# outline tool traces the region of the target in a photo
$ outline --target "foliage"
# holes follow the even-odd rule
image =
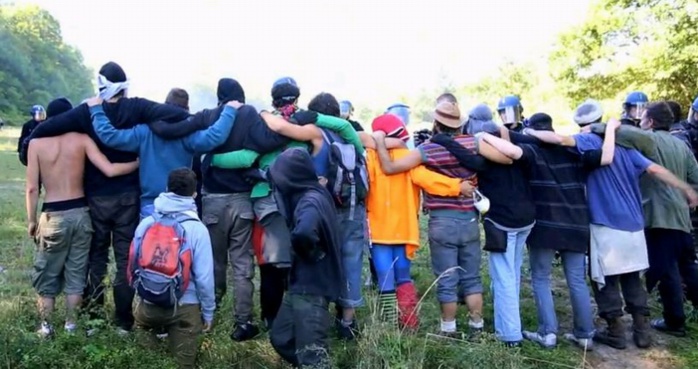
[[[64,43],[59,23],[46,11],[35,6],[18,7],[12,6],[0,6],[0,81],[0,117],[13,124],[23,123],[27,118],[29,108],[35,104],[47,105],[53,98],[65,96],[75,103],[92,94],[91,73],[84,65],[81,53],[73,47]]]
[[[698,19],[698,4],[693,0],[602,0],[594,3],[584,23],[560,35],[555,51],[550,56],[551,72],[558,83],[558,87],[570,100],[578,102],[588,97],[621,100],[628,91],[642,90],[653,99],[673,99],[686,107],[698,91],[698,58],[698,28],[694,27]]]

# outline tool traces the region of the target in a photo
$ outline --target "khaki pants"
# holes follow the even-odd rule
[[[148,330],[164,329],[168,334],[169,345],[171,352],[181,369],[195,368],[196,357],[198,348],[197,336],[202,332],[202,317],[199,305],[194,305],[190,304],[177,307],[176,312],[174,308],[165,309],[139,300],[134,315],[137,326],[143,329]]]

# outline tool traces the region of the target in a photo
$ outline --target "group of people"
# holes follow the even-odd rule
[[[120,65],[110,61],[99,70],[97,95],[74,108],[63,98],[32,110],[33,118],[18,143],[19,158],[27,167],[27,230],[37,243],[32,283],[39,297],[40,335],[47,338],[55,332],[50,319],[58,293],[65,292],[67,308],[65,331],[75,332],[78,311],[102,318],[110,246],[117,264],[113,286],[116,330],[126,336],[136,325],[168,339],[174,356],[182,369],[195,367],[198,334],[209,331],[228,289],[228,267],[232,266],[234,341],[252,340],[261,332],[253,313],[255,263],[259,269],[261,321],[269,332],[271,344],[283,359],[297,367],[330,367],[327,343],[332,319],[328,306],[333,303],[337,336],[350,341],[360,335],[356,309],[364,305],[361,274],[367,249],[383,324],[415,331],[419,326],[419,293],[410,276],[411,262],[420,248],[419,211],[428,214],[428,244],[441,312],[440,335],[464,338],[456,323],[458,304],[466,305],[468,330],[474,335],[484,329],[481,269],[482,250],[487,251],[494,301],[494,332],[507,347],[518,347],[525,338],[548,348],[557,345],[558,326],[551,288],[553,258],[559,253],[570,292],[574,329],[563,337],[588,350],[595,341],[620,349],[626,348],[623,306],[632,315],[635,344],[644,348],[651,346],[649,328],[685,336],[684,295],[698,307],[698,269],[691,236],[690,207],[698,205],[698,196],[691,186],[698,183],[698,166],[691,150],[690,125],[698,119],[698,109],[691,108],[689,123],[675,124],[677,114],[668,103],[629,99],[622,119],[602,124],[603,111],[598,101],[586,100],[573,115],[582,132],[573,136],[556,135],[551,117],[542,112],[525,119],[519,97],[505,96],[495,109],[502,125],[494,122],[492,109],[481,103],[464,116],[451,93],[436,98],[433,131],[409,135],[409,106],[396,103],[371,122],[372,135],[352,119],[353,106],[325,92],[315,96],[304,110],[298,107],[300,90],[294,78],[282,77],[271,86],[272,111],[259,111],[245,103],[245,91],[237,80],[222,77],[217,86],[218,106],[190,114],[186,90],[172,89],[164,104],[127,96],[129,81]],[[524,247],[528,246],[539,326],[533,331],[522,330],[519,305]],[[648,292],[658,285],[664,309],[663,318],[649,321]],[[586,278],[588,265],[599,315],[609,323],[607,329],[596,331]],[[45,191],[40,215],[36,212],[41,186]],[[482,245],[479,225],[483,226],[486,241]],[[86,327],[92,335],[99,327]]]

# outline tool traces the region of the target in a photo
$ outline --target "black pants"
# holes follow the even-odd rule
[[[305,368],[331,368],[328,346],[328,333],[330,326],[330,316],[328,310],[328,302],[326,298],[319,296],[292,294],[286,294],[283,299],[283,303],[270,333],[270,341],[277,353],[285,360],[296,367]]]
[[[139,193],[133,192],[110,196],[92,196],[88,200],[94,231],[90,252],[87,282],[84,304],[88,309],[92,318],[99,318],[104,305],[104,280],[107,274],[107,268],[109,260],[109,249],[112,244],[117,270],[113,285],[113,291],[115,307],[115,323],[123,329],[130,330],[134,322],[132,307],[134,292],[127,282],[127,273],[129,248],[139,221],[140,212]]]
[[[650,264],[650,268],[646,276],[647,290],[651,292],[657,284],[663,306],[663,316],[668,327],[673,328],[683,328],[685,323],[685,316],[683,306],[683,296],[682,279],[686,286],[686,296],[694,305],[698,305],[698,267],[692,236],[688,233],[677,230],[661,229],[645,229]]]
[[[592,282],[592,286],[597,304],[600,317],[606,320],[618,318],[623,316],[623,298],[625,301],[625,311],[630,314],[637,314],[645,316],[649,316],[649,310],[647,302],[648,297],[640,276],[640,272],[633,272],[620,275],[610,276],[605,277],[606,284],[601,290],[596,282]]]
[[[261,316],[264,321],[273,321],[276,317],[282,304],[284,293],[287,289],[289,268],[279,268],[271,264],[264,264],[259,266],[260,272],[260,296]]]

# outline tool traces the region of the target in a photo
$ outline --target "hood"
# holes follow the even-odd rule
[[[236,100],[242,103],[245,103],[245,94],[243,89],[239,82],[234,79],[230,78],[221,78],[218,83],[217,94],[219,105],[221,105],[231,101]]]
[[[154,207],[155,211],[161,214],[180,213],[189,211],[196,214],[197,208],[193,197],[186,196],[180,196],[170,192],[166,192],[160,194],[154,201]]]
[[[304,192],[311,189],[321,188],[314,167],[312,160],[307,150],[299,148],[285,150],[281,155],[279,155],[269,170],[269,178],[277,191],[284,196],[292,195]]]
[[[479,104],[472,109],[469,114],[469,118],[464,128],[464,133],[472,135],[482,132],[494,133],[499,131],[499,127],[493,120],[492,110],[486,104]]]
[[[49,103],[46,110],[47,114],[47,118],[50,118],[71,110],[73,107],[70,101],[66,97],[62,97],[54,100]]]

